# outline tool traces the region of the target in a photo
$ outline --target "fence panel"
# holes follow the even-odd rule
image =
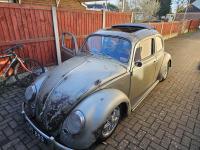
[[[175,34],[178,33],[179,27],[179,22],[173,22],[171,32],[171,34]]]
[[[162,35],[166,36],[171,34],[170,33],[172,28],[172,23],[165,22],[163,25],[163,28]]]
[[[164,24],[160,23],[150,23],[150,25],[154,27],[159,33],[162,33],[162,28],[163,26],[162,25]]]
[[[123,13],[119,12],[121,13],[111,12],[106,12],[106,27],[109,27],[115,24],[129,23],[131,22],[131,18],[132,14],[130,13]]]
[[[71,11],[63,10],[59,10],[57,11],[58,21],[58,27],[60,36],[63,32],[67,32],[68,31],[74,34],[77,38],[77,39],[79,46],[81,45],[85,37],[89,34],[101,28],[102,28],[102,12],[84,11]]]
[[[186,26],[187,31],[189,31],[190,24],[191,20],[187,20],[186,23],[187,21]],[[198,28],[197,26],[196,28]],[[200,23],[200,20],[199,21]]]
[[[22,57],[30,57],[36,59],[41,63],[44,65],[50,65],[55,64],[56,60],[55,52],[54,37],[52,25],[51,7],[47,7],[44,8],[40,7],[29,7],[26,5],[8,4],[4,4],[0,3],[0,33],[1,31],[0,38],[0,48],[1,50],[12,45],[19,43],[24,44],[24,49],[21,51],[17,51],[18,54]]]
[[[189,31],[193,31],[197,30],[197,29],[200,25],[200,20],[191,20],[190,23],[189,27]]]

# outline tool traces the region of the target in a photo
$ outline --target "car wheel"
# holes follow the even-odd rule
[[[164,68],[161,76],[161,80],[159,81],[163,81],[167,78],[169,70],[170,62],[168,62],[166,66]]]
[[[108,117],[106,121],[103,125],[100,132],[100,140],[102,141],[106,139],[110,136],[111,136],[114,131],[119,123],[121,117],[121,113],[120,106],[116,107]]]

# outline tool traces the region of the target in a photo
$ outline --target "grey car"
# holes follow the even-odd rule
[[[26,89],[24,102],[22,106],[22,113],[32,132],[43,142],[49,144],[52,148],[67,149],[88,149],[94,142],[105,140],[112,134],[122,118],[126,116],[138,106],[146,96],[150,93],[157,83],[166,79],[171,65],[171,55],[164,51],[164,42],[162,37],[153,27],[143,24],[123,24],[119,25],[115,25],[110,28],[100,30],[88,36],[79,51],[76,40],[72,33],[63,33],[63,42],[62,40],[63,51],[69,56],[74,56],[65,61],[60,65],[42,75],[30,86]],[[65,36],[70,36],[72,40],[73,49],[65,45]]]

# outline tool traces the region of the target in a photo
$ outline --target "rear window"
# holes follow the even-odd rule
[[[156,50],[159,51],[163,49],[163,41],[160,37],[156,37]]]
[[[153,38],[149,38],[149,39],[144,40],[140,43],[141,51],[141,59],[143,59],[147,58],[152,55],[153,55],[154,51],[154,39]]]

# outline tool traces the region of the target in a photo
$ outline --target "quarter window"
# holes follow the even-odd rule
[[[156,51],[158,51],[162,49],[163,49],[163,42],[161,38],[160,37],[156,37]]]
[[[152,38],[144,40],[140,43],[141,51],[141,59],[144,59],[150,56],[154,53],[154,46],[155,48],[154,43],[154,39]]]

